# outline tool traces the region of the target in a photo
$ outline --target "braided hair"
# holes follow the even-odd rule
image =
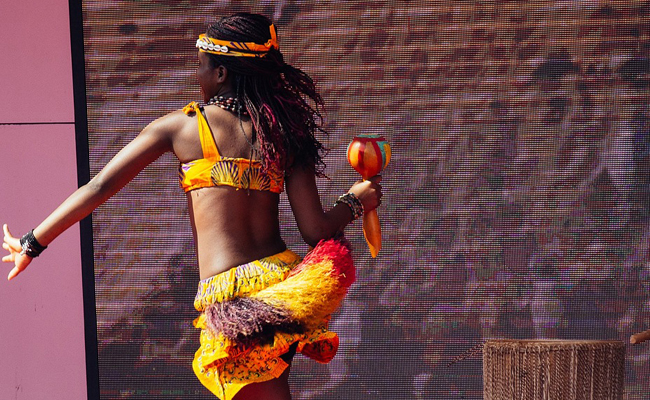
[[[236,57],[208,54],[212,67],[217,68],[220,64],[226,67],[232,80],[236,97],[250,115],[253,126],[253,139],[259,142],[260,160],[264,169],[275,167],[286,171],[295,166],[307,166],[314,169],[316,176],[323,176],[324,164],[323,158],[326,148],[314,137],[317,131],[326,133],[321,126],[323,122],[322,113],[323,101],[316,89],[313,80],[304,72],[286,63],[281,52],[272,47],[264,57]],[[207,36],[215,39],[245,42],[266,43],[270,38],[270,26],[272,22],[265,16],[246,13],[239,13],[228,17],[224,17],[208,27]]]

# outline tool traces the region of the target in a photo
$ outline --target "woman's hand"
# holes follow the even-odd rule
[[[366,180],[359,180],[350,188],[349,192],[353,193],[360,200],[364,207],[364,212],[368,212],[375,209],[381,204],[382,190],[380,183],[382,179],[381,175],[377,175]]]
[[[22,249],[19,238],[13,237],[9,231],[6,223],[3,226],[4,237],[3,242],[3,248],[11,253],[3,257],[2,262],[14,262],[14,267],[10,272],[8,276],[8,280],[12,279],[25,269],[29,265],[33,258],[27,255],[21,254]]]

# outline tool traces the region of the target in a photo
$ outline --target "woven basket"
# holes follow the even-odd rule
[[[483,354],[484,400],[583,400],[619,400],[623,398],[625,347],[622,341],[572,341],[550,340],[489,340],[484,345]]]

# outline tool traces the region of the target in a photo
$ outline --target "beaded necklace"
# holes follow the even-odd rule
[[[226,98],[222,96],[215,96],[210,99],[205,105],[216,105],[225,110],[247,116],[248,114],[247,110],[240,104],[238,100],[232,97]]]
[[[250,147],[251,151],[250,159],[253,159],[255,137],[254,132],[251,139],[248,138],[243,127],[242,123],[241,116],[248,116],[247,110],[240,104],[238,99],[231,97],[226,98],[223,96],[215,96],[208,100],[207,105],[215,105],[225,110],[238,114],[243,135],[246,141]]]

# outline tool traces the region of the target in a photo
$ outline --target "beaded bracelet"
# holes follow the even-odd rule
[[[350,209],[352,213],[353,221],[359,218],[364,214],[364,209],[363,205],[359,199],[358,199],[354,193],[349,192],[339,197],[335,202],[335,206],[340,203],[347,205]]]
[[[38,257],[48,246],[43,246],[38,242],[33,233],[33,229],[27,233],[20,239],[20,243],[22,248],[21,255],[27,255],[33,258]]]

